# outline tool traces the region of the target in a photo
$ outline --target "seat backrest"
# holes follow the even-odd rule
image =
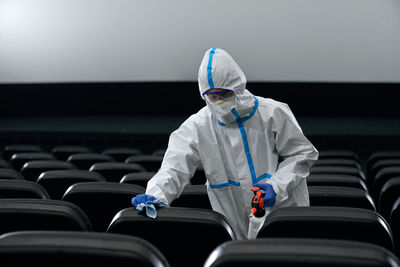
[[[0,158],[0,169],[13,169],[13,167],[9,162],[5,160]]]
[[[359,162],[359,156],[354,152],[350,150],[320,150],[319,153],[319,159],[351,159],[356,161]]]
[[[157,173],[155,172],[138,172],[136,173],[131,173],[124,175],[120,182],[120,183],[124,183],[133,184],[139,185],[145,188],[147,187],[147,182]]]
[[[390,224],[393,234],[394,241],[395,245],[395,253],[399,258],[400,256],[400,198],[399,196],[393,205],[390,216]]]
[[[371,182],[373,183],[374,178],[381,169],[388,167],[400,167],[400,155],[398,159],[384,159],[376,161],[367,174],[367,180],[370,184]]]
[[[120,182],[124,175],[129,174],[127,173],[141,172],[145,171],[144,167],[138,164],[131,163],[113,162],[104,162],[100,163],[95,163],[95,164],[91,166],[90,171],[100,173],[107,181],[112,182]]]
[[[24,180],[25,180],[24,176],[19,172],[12,169],[0,169],[0,180],[7,179]]]
[[[400,167],[386,167],[379,170],[375,177],[373,181],[372,192],[371,191],[372,196],[376,202],[379,202],[379,196],[383,186],[387,181],[393,178],[400,177]]]
[[[49,198],[48,194],[44,188],[36,182],[21,180],[11,180],[5,179],[0,181],[0,198],[28,198],[47,199]]]
[[[111,156],[115,161],[120,162],[124,162],[129,156],[139,155],[143,153],[138,149],[130,148],[108,148],[110,149],[106,149],[101,153]]]
[[[328,158],[326,159],[319,159],[312,165],[315,166],[329,166],[348,167],[354,167],[360,169],[361,169],[361,167],[358,161],[352,159],[348,159],[344,158],[345,159],[338,158],[340,159],[331,158],[333,159]]]
[[[52,149],[52,154],[56,156],[57,159],[64,161],[66,161],[70,155],[80,153],[91,153],[92,151],[89,147],[83,146],[57,146]]]
[[[4,233],[13,231],[28,230],[62,230],[85,231],[89,231],[92,229],[91,224],[85,213],[77,206],[71,203],[63,201],[45,199],[0,199],[0,214],[1,222],[0,233]]]
[[[48,161],[44,160],[42,161],[30,161],[24,164],[21,170],[22,175],[24,176],[26,180],[34,181],[38,181],[37,180],[41,173],[52,170],[72,170],[77,168],[72,164],[68,162],[62,161]]]
[[[108,155],[103,154],[99,153],[79,153],[77,154],[73,154],[68,157],[67,161],[74,164],[78,169],[83,170],[89,170],[92,165],[96,163],[105,162],[113,162],[114,160],[113,158]]]
[[[12,266],[74,266],[78,264],[84,266],[137,266],[160,267],[168,267],[169,265],[165,258],[156,247],[145,240],[135,237],[114,234],[87,232],[65,231],[19,231],[0,235],[0,256],[2,263],[12,263]]]
[[[205,185],[194,185],[188,184],[184,189],[180,196],[171,203],[171,206],[176,207],[186,207],[197,208],[212,209],[211,206],[208,196],[207,191],[207,186]]]
[[[360,267],[369,266],[374,267],[393,266],[391,267],[399,266],[399,261],[393,253],[383,247],[363,242],[327,239],[289,238],[260,238],[262,239],[250,240],[232,241],[222,244],[211,253],[203,267],[272,266],[315,267],[325,266],[336,267],[349,266]]]
[[[135,155],[137,156],[132,156],[127,158],[125,162],[126,163],[135,163],[140,165],[144,167],[146,171],[152,171],[156,172],[161,167],[162,159],[163,161],[163,156],[151,155]]]
[[[377,213],[370,210],[364,209],[344,207],[290,207],[286,208],[280,208],[273,210],[267,217],[263,226],[258,234],[258,237],[290,237],[313,238],[325,238],[349,240],[367,242],[379,245],[393,251],[393,239],[389,224]]]
[[[365,191],[368,191],[368,187],[363,179],[357,176],[338,174],[312,174],[307,177],[307,185],[312,186],[340,186],[351,187],[361,189]]]
[[[339,174],[356,176],[361,178],[365,180],[365,174],[359,169],[355,167],[351,167],[345,166],[344,167],[338,166],[316,166],[310,168],[310,173],[313,174]]]
[[[234,234],[225,217],[219,213],[209,210],[202,209],[165,207],[158,209],[158,216],[155,220],[147,217],[141,212],[133,208],[124,209],[115,216],[108,229],[109,233],[117,233],[137,236],[147,240],[160,249],[172,266],[202,266],[207,257],[215,247],[224,242],[234,239]]]
[[[348,187],[326,186],[308,186],[309,193],[311,206],[328,206],[349,207],[369,209],[373,211],[376,210],[374,202],[371,196],[364,190],[356,188]]]
[[[14,167],[17,170],[21,170],[22,166],[27,162],[29,161],[40,160],[56,160],[56,159],[53,155],[49,153],[39,152],[26,152],[24,153],[17,153],[13,154],[10,160],[10,162]]]
[[[121,210],[125,208],[132,207],[131,199],[138,194],[143,194],[146,190],[142,187],[137,185],[106,182],[88,182],[84,183],[77,183],[71,186],[65,193],[62,200],[73,203],[80,207],[88,216],[92,224],[94,230],[105,232],[114,216]]]
[[[15,145],[9,145],[4,148],[3,153],[3,158],[8,161],[11,159],[12,155],[16,153],[29,152],[42,152],[43,150],[43,148],[39,146],[35,145],[27,145],[21,144],[17,144]]]
[[[379,198],[378,211],[387,221],[390,221],[390,214],[393,206],[398,197],[400,197],[400,177],[396,178],[393,178],[387,181],[382,188]]]
[[[377,151],[371,154],[368,159],[367,162],[367,174],[369,173],[376,162],[381,160],[396,159],[400,159],[400,151],[398,150],[380,150],[382,151]]]
[[[99,173],[81,170],[55,170],[53,171],[47,171],[42,173],[38,178],[37,183],[43,186],[49,194],[51,199],[61,199],[67,189],[72,185],[76,183],[83,182],[105,182],[106,180]]]

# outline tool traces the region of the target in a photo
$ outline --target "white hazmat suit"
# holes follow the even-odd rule
[[[198,166],[202,165],[206,174],[208,195],[213,209],[226,217],[238,239],[246,239],[249,225],[249,216],[251,209],[251,200],[254,195],[251,189],[255,183],[270,183],[276,193],[276,204],[273,208],[293,206],[309,206],[309,199],[306,181],[311,165],[318,157],[318,152],[304,135],[288,105],[270,99],[252,95],[246,88],[246,79],[242,71],[233,59],[224,50],[213,48],[206,52],[199,70],[198,81],[201,95],[210,88],[229,89],[235,92],[236,105],[231,111],[224,114],[215,110],[215,106],[207,101],[207,105],[197,113],[191,116],[175,131],[170,135],[169,144],[160,169],[147,185],[146,194],[152,195],[163,202],[169,204],[179,196],[192,177]]]

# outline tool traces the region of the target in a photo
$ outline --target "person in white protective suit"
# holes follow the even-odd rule
[[[203,166],[207,180],[207,189],[212,208],[226,217],[238,239],[247,239],[251,201],[254,195],[250,188],[257,186],[265,191],[264,202],[266,207],[273,208],[295,206],[309,206],[309,198],[306,180],[311,166],[318,157],[318,152],[305,136],[287,104],[270,99],[252,95],[246,88],[246,79],[244,73],[228,53],[218,47],[207,50],[199,68],[198,79],[200,94],[207,104],[200,111],[190,117],[175,131],[170,136],[169,143],[161,167],[155,176],[148,182],[145,194],[136,196],[132,200],[133,206],[156,200],[168,205],[179,196],[194,174],[198,166]]]

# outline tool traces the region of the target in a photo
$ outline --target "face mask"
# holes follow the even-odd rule
[[[231,112],[232,109],[236,107],[236,99],[234,95],[232,96],[223,100],[220,100],[216,102],[212,103],[212,104],[215,109],[220,115],[224,115]]]

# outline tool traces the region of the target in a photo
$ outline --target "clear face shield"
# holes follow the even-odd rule
[[[203,93],[205,100],[212,104],[213,104],[219,101],[224,101],[234,96],[234,91],[226,89],[227,90],[211,91],[207,91]]]

